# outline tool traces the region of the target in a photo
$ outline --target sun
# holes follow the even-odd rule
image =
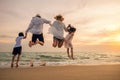
[[[120,35],[119,35],[115,37],[114,40],[116,41],[120,41]]]
[[[110,25],[105,25],[106,29],[112,31],[116,30],[118,27],[117,26],[113,24],[108,24]]]

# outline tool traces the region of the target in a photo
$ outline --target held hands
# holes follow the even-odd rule
[[[24,38],[25,40],[27,37],[27,33],[26,31]]]
[[[68,32],[71,27],[71,24],[68,24],[67,29]]]
[[[71,24],[68,24],[67,28],[69,29],[71,26]]]

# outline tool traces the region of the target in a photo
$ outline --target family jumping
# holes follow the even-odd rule
[[[17,55],[18,55],[16,63],[16,67],[18,67],[18,64],[22,50],[21,40],[27,38],[27,36],[28,32],[32,33],[32,37],[30,41],[29,42],[29,47],[31,47],[37,44],[40,44],[42,47],[44,44],[43,28],[43,24],[48,24],[50,25],[49,32],[50,33],[53,35],[53,42],[52,46],[55,47],[61,48],[64,43],[64,46],[67,50],[67,55],[69,58],[74,60],[73,53],[73,48],[72,41],[74,34],[76,30],[76,28],[70,25],[72,24],[70,24],[66,27],[64,23],[63,24],[64,19],[62,15],[58,15],[54,17],[55,20],[52,25],[51,21],[48,20],[43,18],[38,14],[34,17],[33,17],[28,27],[25,32],[25,36],[24,33],[21,32],[19,33],[17,38],[16,39],[16,43],[13,49],[12,55],[13,53],[13,55],[11,63],[11,67],[15,66],[14,65],[14,60],[16,56]],[[67,32],[69,33],[65,36],[67,37],[64,37],[64,31]]]

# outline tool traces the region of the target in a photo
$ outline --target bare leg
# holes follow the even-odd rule
[[[53,47],[56,47],[58,43],[58,41],[54,39],[53,42]]]
[[[16,56],[17,55],[13,55],[11,63],[11,68],[13,68],[14,60]]]
[[[34,61],[30,60],[30,67],[31,67],[35,66],[33,64],[33,62]]]
[[[59,40],[58,47],[59,48],[61,48],[64,42],[64,40],[60,41]]]
[[[33,47],[31,46],[35,45],[35,43],[31,41],[29,41],[29,47]]]
[[[44,44],[44,42],[40,41],[36,41],[36,45],[37,43],[40,44],[42,47]]]
[[[73,52],[73,48],[71,48],[71,57],[74,61]]]
[[[69,48],[67,48],[67,54],[70,59],[69,51]]]
[[[18,67],[18,63],[20,58],[20,54],[18,54],[16,65],[16,69]]]

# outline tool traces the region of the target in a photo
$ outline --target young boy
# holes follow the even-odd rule
[[[21,52],[22,51],[21,40],[27,38],[23,36],[25,35],[21,32],[17,35],[19,36],[16,38],[16,43],[13,49],[12,55],[13,53],[13,55],[11,63],[11,68],[13,68],[14,64],[14,60],[16,56],[17,55],[18,55],[16,63],[16,69],[18,67],[18,63],[20,58]]]
[[[65,48],[67,48],[67,54],[69,58],[74,60],[73,53],[73,48],[72,41],[74,34],[76,30],[77,29],[73,27],[69,24],[67,28],[69,33],[66,35],[65,40]],[[69,53],[69,49],[71,49],[71,56]]]

